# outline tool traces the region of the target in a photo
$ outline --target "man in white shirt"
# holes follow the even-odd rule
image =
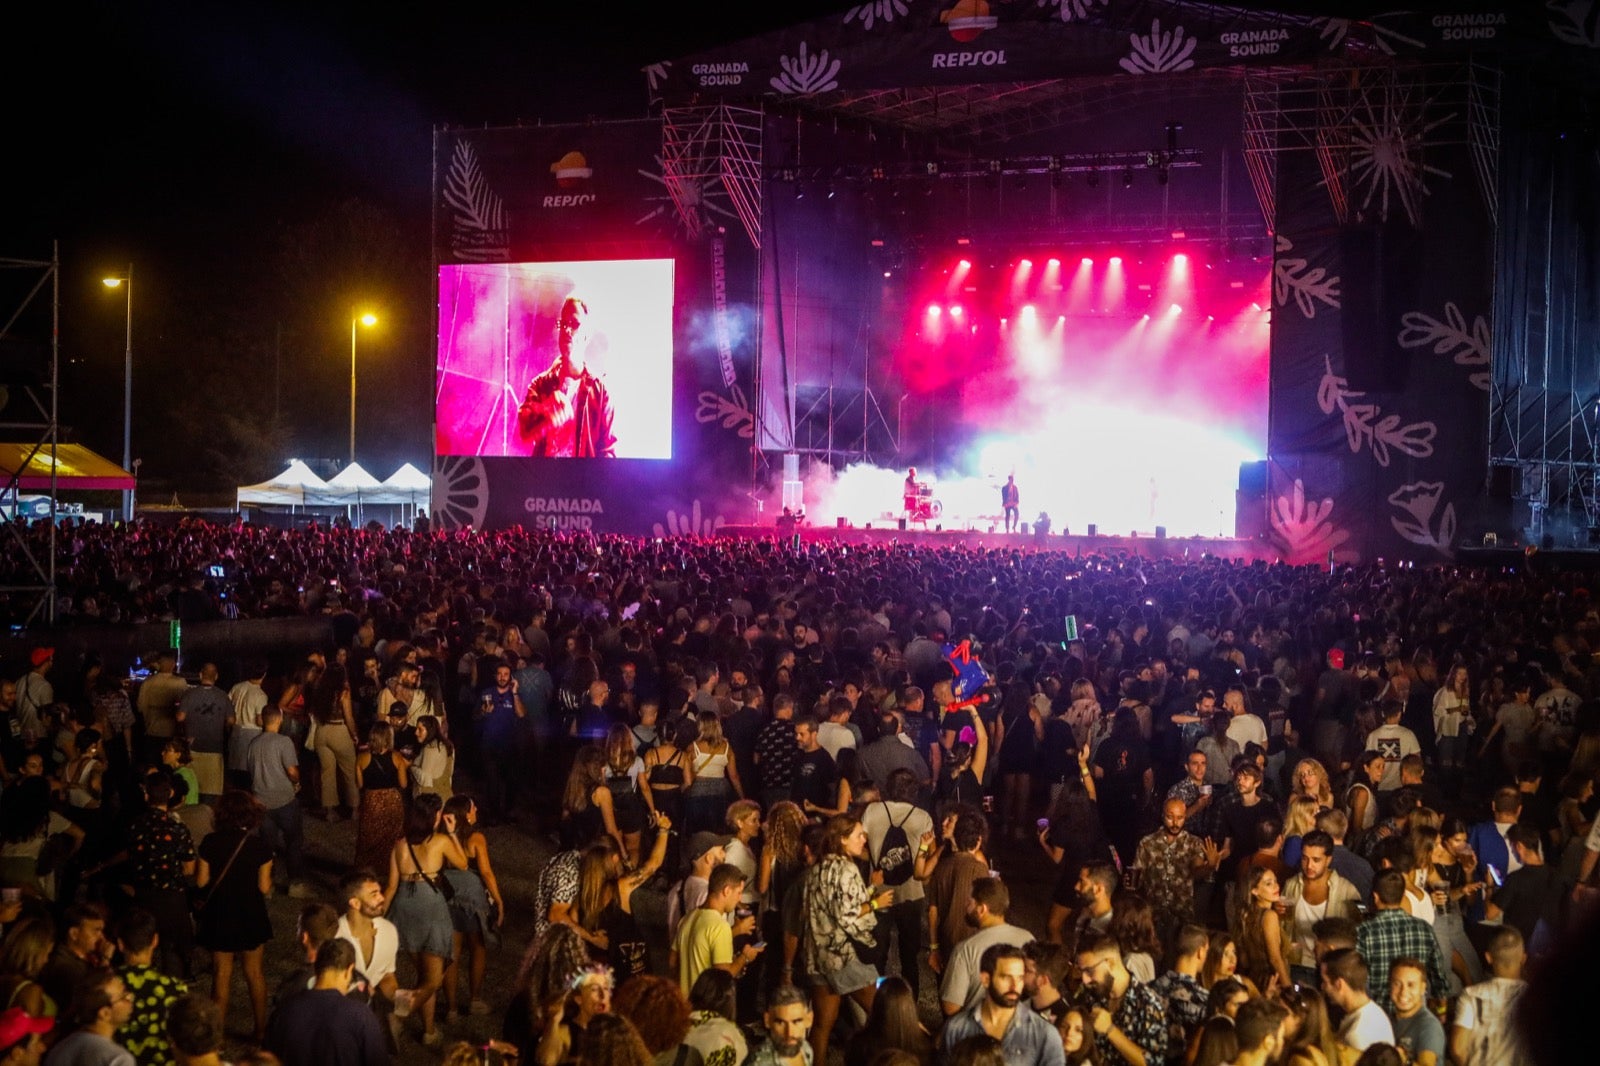
[[[371,987],[392,1003],[398,991],[396,968],[399,943],[397,928],[382,915],[385,901],[383,888],[369,871],[356,871],[346,877],[341,884],[341,892],[347,903],[345,915],[340,919],[337,936],[350,942],[356,950],[356,969],[365,975]]]
[[[1251,743],[1257,744],[1265,751],[1269,745],[1266,725],[1260,717],[1249,712],[1244,688],[1232,685],[1225,691],[1223,703],[1231,715],[1227,730],[1227,736],[1239,745],[1241,752]]]
[[[979,930],[962,941],[951,954],[944,972],[940,995],[944,1016],[950,1017],[981,1000],[984,989],[980,974],[980,962],[985,951],[996,943],[1021,947],[1035,939],[1030,932],[1005,922],[1009,905],[1009,893],[1004,883],[997,877],[980,877],[973,882],[967,906],[966,921]]]
[[[1385,758],[1383,775],[1377,787],[1380,793],[1391,793],[1401,786],[1400,771],[1401,762],[1407,755],[1420,754],[1421,748],[1415,733],[1399,723],[1404,711],[1404,705],[1398,701],[1390,701],[1383,704],[1384,723],[1368,734],[1364,750],[1380,752]]]
[[[245,754],[250,742],[261,730],[261,714],[269,701],[262,685],[267,671],[265,660],[250,663],[247,669],[248,676],[229,689],[228,698],[231,709],[227,721],[231,733],[228,744],[227,768],[236,786],[248,787],[248,771]]]
[[[924,847],[931,847],[933,824],[931,815],[915,803],[921,789],[921,782],[913,771],[902,768],[892,771],[883,790],[884,801],[868,804],[860,817],[867,836],[872,868],[884,872],[884,887],[894,889],[894,901],[881,917],[878,939],[882,946],[890,928],[896,931],[902,974],[911,985],[913,993],[920,992],[920,962],[927,907],[924,884],[914,876],[914,866]],[[892,828],[898,828],[893,846],[886,855],[884,846]],[[899,854],[901,832],[904,836],[905,854]]]
[[[855,734],[847,724],[853,712],[849,699],[841,694],[830,699],[827,719],[818,725],[818,740],[820,744],[836,762],[840,751],[846,748],[857,748],[857,742]]]
[[[1342,948],[1329,953],[1320,960],[1322,990],[1329,1000],[1346,1013],[1338,1033],[1339,1041],[1359,1053],[1375,1043],[1394,1044],[1395,1038],[1392,1023],[1380,1005],[1368,996],[1368,966],[1355,948]]]
[[[1467,987],[1457,1001],[1457,1011],[1449,1037],[1449,1053],[1452,1066],[1486,1066],[1529,1061],[1521,1044],[1512,1017],[1516,1001],[1526,988],[1522,975],[1525,953],[1522,935],[1515,927],[1507,925],[1495,933],[1485,954],[1493,973],[1490,979]]]

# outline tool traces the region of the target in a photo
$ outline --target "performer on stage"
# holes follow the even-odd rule
[[[1020,494],[1014,479],[1014,475],[1010,475],[1000,491],[1004,517],[1005,532],[1015,532],[1019,524],[1019,516]]]
[[[559,354],[551,366],[532,380],[518,411],[518,427],[533,456],[578,457],[615,457],[616,440],[613,430],[614,413],[606,386],[586,368],[584,327],[589,311],[583,300],[570,296],[563,302],[557,328]]]
[[[904,483],[903,496],[904,509],[909,517],[915,515],[918,506],[919,496],[919,487],[916,477],[917,472],[915,468],[910,467]]]

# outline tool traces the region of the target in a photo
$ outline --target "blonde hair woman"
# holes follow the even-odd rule
[[[1284,840],[1281,852],[1282,862],[1291,870],[1298,870],[1299,866],[1303,836],[1315,829],[1317,816],[1320,811],[1318,803],[1313,797],[1297,795],[1289,800],[1283,828]]]
[[[686,832],[710,831],[719,832],[723,824],[728,804],[735,798],[742,799],[744,795],[730,747],[722,733],[720,716],[714,711],[701,711],[697,717],[698,737],[691,746],[690,752],[693,763],[693,779],[685,795],[688,826]]]
[[[1318,810],[1334,807],[1334,799],[1329,774],[1321,762],[1314,758],[1304,758],[1297,763],[1292,773],[1292,796],[1306,796],[1316,800]]]

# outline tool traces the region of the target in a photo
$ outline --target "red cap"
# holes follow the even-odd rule
[[[31,1035],[42,1035],[51,1031],[55,1025],[52,1018],[35,1018],[29,1015],[20,1007],[12,1007],[0,1014],[0,1053],[7,1051],[14,1046],[21,1043]]]
[[[31,664],[35,669],[54,659],[55,651],[50,647],[37,647],[32,650],[30,654],[30,660]]]
[[[1333,648],[1328,651],[1327,657],[1329,664],[1335,669],[1343,670],[1345,662],[1345,655],[1343,650],[1338,648]]]

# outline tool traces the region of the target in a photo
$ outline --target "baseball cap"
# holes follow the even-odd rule
[[[53,1018],[34,1018],[20,1007],[12,1007],[0,1013],[0,1055],[22,1042],[31,1035],[42,1035],[50,1032],[54,1026]]]
[[[725,848],[734,838],[730,835],[722,835],[706,831],[696,832],[691,838],[687,854],[688,859],[692,862],[697,860],[711,850],[718,847]]]
[[[1343,669],[1345,664],[1345,654],[1343,650],[1337,647],[1329,650],[1327,654],[1327,658],[1330,665],[1335,669]]]
[[[35,669],[54,659],[55,651],[53,647],[38,647],[33,649],[30,654],[30,663]]]

